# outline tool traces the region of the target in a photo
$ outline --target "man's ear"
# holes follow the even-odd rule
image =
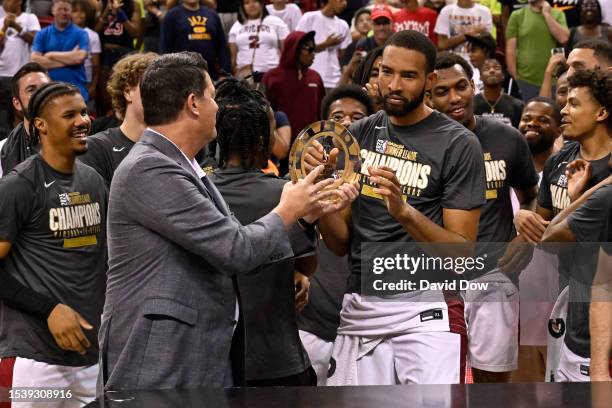
[[[40,135],[46,135],[47,133],[47,122],[43,118],[37,117],[35,118],[34,119],[34,125]]]
[[[22,105],[19,99],[14,97],[12,97],[12,103],[15,110],[19,112],[24,112]]]
[[[426,90],[430,90],[430,93],[433,86],[437,80],[437,73],[434,71],[433,71],[427,75],[425,87]]]
[[[600,107],[596,115],[596,121],[599,122],[605,122],[609,117],[609,111],[604,107]]]
[[[197,96],[193,93],[190,93],[187,98],[187,99],[185,103],[185,107],[188,113],[197,117],[200,115],[199,109],[199,105]]]
[[[472,88],[472,94],[475,95],[476,93],[476,89],[473,79],[470,79],[470,84]]]
[[[129,85],[126,85],[123,90],[123,96],[125,100],[129,103],[132,103],[132,99],[130,93],[130,89]]]

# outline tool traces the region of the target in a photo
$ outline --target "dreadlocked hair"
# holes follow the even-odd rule
[[[217,135],[217,143],[219,150],[219,166],[225,168],[230,156],[239,156],[241,167],[247,169],[260,168],[265,165],[270,156],[270,119],[269,114],[270,106],[261,92],[251,89],[247,83],[230,77],[218,84],[216,101],[219,106],[216,123]]]
[[[48,104],[58,97],[69,95],[79,94],[80,92],[78,88],[73,85],[67,83],[54,81],[43,85],[34,92],[31,97],[29,102],[27,111],[29,123],[29,128],[31,143],[34,145],[39,143],[39,136],[38,131],[34,123],[34,119],[40,115]]]

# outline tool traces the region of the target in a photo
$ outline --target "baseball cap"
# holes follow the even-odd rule
[[[484,48],[490,50],[492,55],[494,53],[497,47],[496,41],[489,32],[481,32],[474,35],[470,34],[466,34],[465,36],[469,42],[479,45]]]
[[[376,6],[372,8],[371,15],[371,20],[374,21],[379,18],[383,17],[388,19],[388,20],[392,22],[394,21],[393,14],[390,8],[386,6]]]

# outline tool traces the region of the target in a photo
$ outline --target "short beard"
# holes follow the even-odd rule
[[[384,110],[390,116],[401,117],[406,115],[410,113],[420,106],[423,103],[425,95],[425,88],[423,88],[421,93],[413,100],[408,100],[401,106],[391,106],[387,103],[386,99],[379,90],[379,97],[381,98]]]
[[[554,144],[554,138],[549,140],[547,138],[544,134],[538,140],[534,141],[528,141],[528,146],[532,155],[540,154],[546,151],[551,148]]]

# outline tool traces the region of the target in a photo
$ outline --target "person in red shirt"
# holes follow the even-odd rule
[[[279,66],[268,71],[264,76],[262,82],[264,91],[274,111],[282,111],[286,113],[292,130],[291,141],[295,140],[300,131],[311,123],[318,121],[321,109],[321,102],[325,94],[325,89],[320,75],[315,71],[309,68],[314,60],[315,46],[314,39],[315,31],[306,32],[294,31],[285,40]],[[285,174],[287,170],[286,160],[280,163],[280,173]]]
[[[396,32],[404,30],[413,30],[418,31],[429,37],[433,43],[437,45],[437,39],[434,33],[434,29],[438,13],[430,8],[420,6],[418,0],[407,0],[405,7],[396,13],[394,17],[394,31]]]

